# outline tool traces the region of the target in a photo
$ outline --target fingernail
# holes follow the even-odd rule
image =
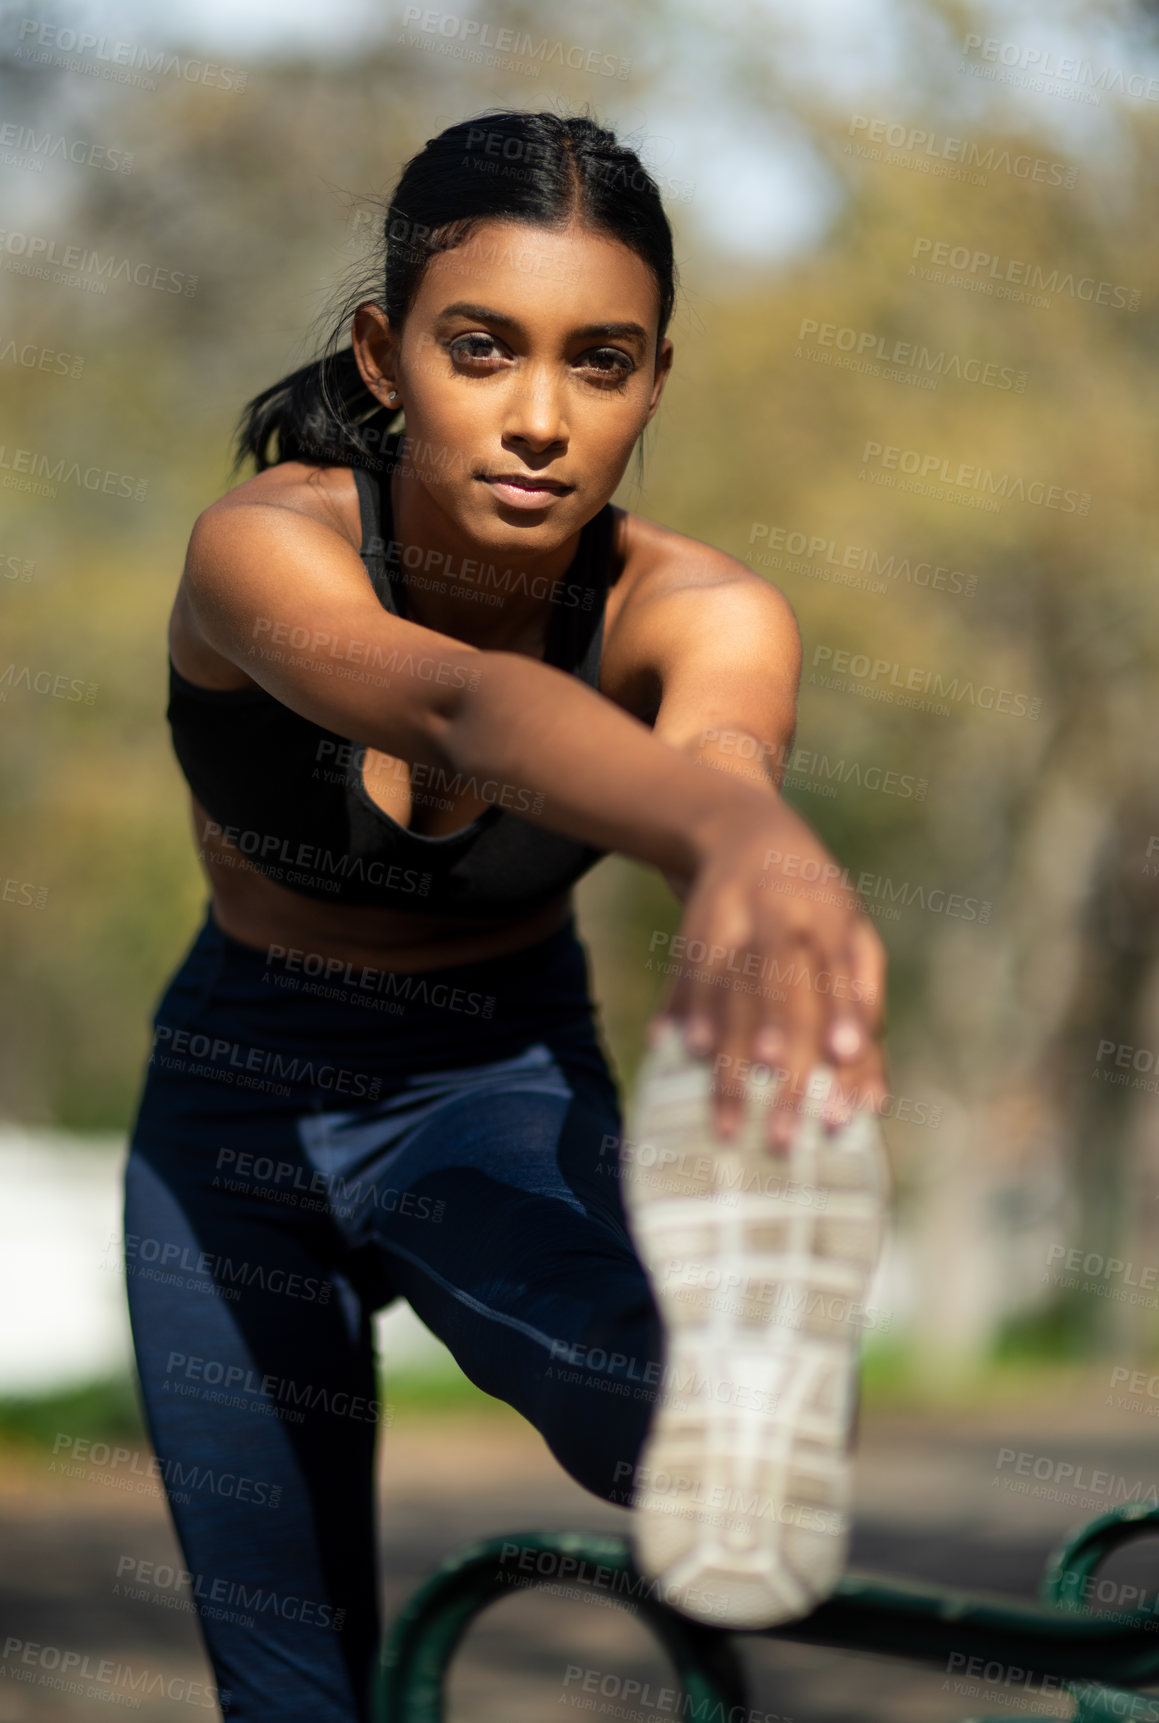
[[[756,1058],[760,1061],[772,1063],[780,1059],[785,1049],[785,1038],[783,1032],[773,1026],[764,1026],[758,1033],[755,1039],[754,1050]]]
[[[775,1141],[780,1148],[787,1148],[792,1140],[797,1124],[797,1119],[795,1113],[787,1111],[782,1111],[777,1114],[772,1127]]]
[[[861,1032],[855,1024],[847,1020],[843,1020],[834,1026],[829,1037],[829,1046],[835,1056],[842,1059],[852,1059],[861,1050],[862,1042]]]
[[[704,1018],[688,1018],[685,1027],[685,1044],[688,1051],[694,1054],[702,1054],[710,1048],[712,1036],[710,1024]]]

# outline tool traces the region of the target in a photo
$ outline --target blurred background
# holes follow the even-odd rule
[[[65,1484],[51,1458],[62,1432],[145,1447],[133,1387],[119,1250],[119,1179],[156,997],[195,933],[206,895],[165,725],[166,622],[194,518],[230,486],[230,434],[244,400],[321,351],[338,288],[381,242],[374,215],[408,157],[445,124],[497,106],[589,112],[636,146],[665,193],[682,276],[673,379],[617,502],[741,558],[789,596],[806,644],[799,727],[783,790],[848,868],[890,949],[889,1057],[896,1219],[865,1334],[866,1560],[925,1573],[936,1527],[949,1577],[1028,1588],[1053,1530],[1108,1503],[1011,1498],[995,1455],[1015,1438],[1055,1466],[1087,1444],[1154,1500],[1159,1288],[1159,566],[1155,545],[1159,7],[1132,0],[992,5],[953,0],[647,0],[476,4],[458,13],[377,0],[44,6],[19,0],[0,19],[0,489],[0,700],[3,849],[0,859],[0,1490],[10,1535],[0,1591],[30,1639],[42,1612],[107,1646],[139,1625],[144,1659],[205,1669],[189,1609],[116,1593],[107,1542],[136,1550],[98,1468]],[[553,1512],[561,1523],[622,1524],[558,1472],[535,1431],[473,1388],[405,1306],[380,1317],[384,1387],[403,1519],[384,1518],[389,1600],[476,1527],[477,1477],[495,1467],[487,1530]],[[662,983],[652,954],[680,912],[659,874],[611,856],[577,891],[610,1053],[627,1087]],[[969,1704],[933,1683],[868,1695],[851,1658],[847,1692],[829,1655],[776,1647],[780,1702],[800,1717],[884,1716],[960,1716]],[[474,1640],[459,1715],[486,1716],[520,1632]],[[80,1716],[72,1698],[0,1678],[0,1719]],[[160,1498],[134,1504],[142,1547],[176,1549]],[[592,1657],[608,1653],[611,1612],[573,1611],[550,1631],[575,1641],[575,1614],[596,1613]],[[549,1674],[519,1700],[529,1718],[566,1696]],[[502,1606],[525,1624],[564,1606],[524,1598]],[[912,1476],[929,1484],[913,1533]]]

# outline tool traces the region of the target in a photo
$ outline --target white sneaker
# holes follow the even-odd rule
[[[621,1186],[629,1229],[664,1323],[664,1355],[656,1404],[635,1475],[631,1537],[636,1565],[674,1608],[717,1626],[759,1629],[805,1615],[833,1591],[844,1568],[849,1538],[850,1464],[865,1297],[880,1251],[888,1210],[890,1175],[876,1116],[858,1108],[849,1124],[826,1136],[818,1114],[835,1074],[819,1066],[809,1086],[810,1106],[785,1155],[773,1155],[764,1138],[776,1082],[764,1066],[748,1081],[744,1121],[731,1141],[712,1130],[710,1061],[685,1052],[681,1027],[673,1023],[645,1054],[627,1116],[620,1152]]]

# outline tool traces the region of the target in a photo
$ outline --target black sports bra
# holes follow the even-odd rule
[[[492,804],[467,825],[444,835],[422,835],[402,826],[371,799],[362,777],[365,748],[303,717],[260,687],[216,691],[192,684],[169,661],[168,717],[175,754],[194,796],[218,828],[260,873],[305,896],[335,903],[481,918],[515,917],[529,913],[571,885],[608,852],[549,830],[534,820],[534,795],[490,780],[454,780],[433,786],[453,794],[469,789]],[[577,552],[553,599],[544,660],[598,687],[606,599],[611,562],[613,514],[608,504],[583,527]],[[390,613],[405,616],[404,549],[393,536],[389,476],[400,450],[395,438],[377,477],[361,466],[351,468],[359,495],[362,541],[359,551],[379,601]],[[496,578],[494,567],[475,576],[477,585]]]

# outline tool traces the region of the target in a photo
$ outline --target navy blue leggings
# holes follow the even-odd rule
[[[374,1451],[380,1422],[370,1314],[403,1296],[475,1384],[527,1417],[571,1478],[599,1497],[624,1505],[657,1391],[662,1355],[658,1312],[625,1225],[618,1174],[621,1113],[590,1000],[587,954],[573,922],[515,955],[405,975],[330,963],[310,952],[267,953],[226,936],[209,914],[155,1010],[153,1048],[131,1140],[125,1187],[125,1258],[132,1331],[145,1412],[226,1716],[244,1723],[364,1723],[380,1629],[376,1581]]]

